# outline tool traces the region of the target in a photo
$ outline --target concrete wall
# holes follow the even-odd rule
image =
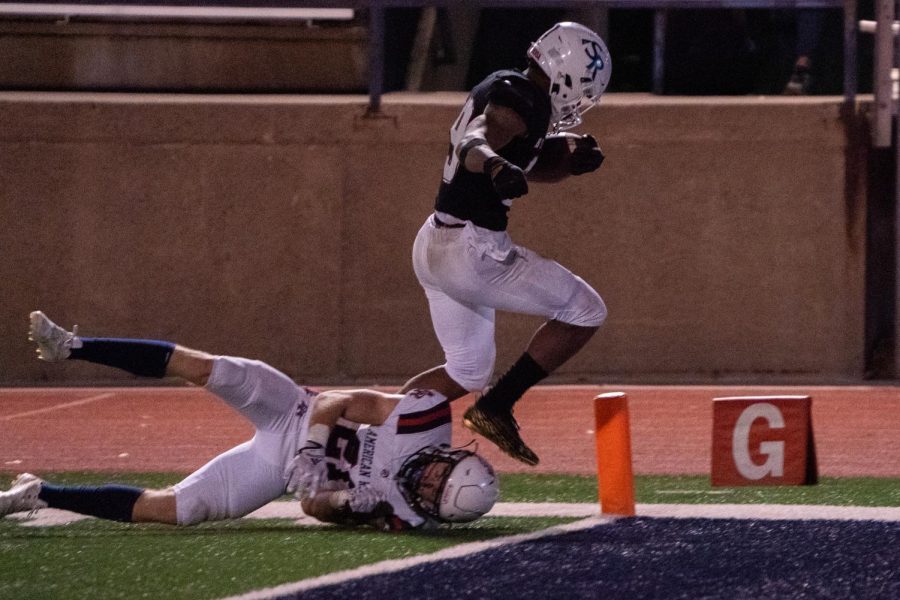
[[[368,40],[365,26],[342,23],[311,26],[296,22],[258,24],[138,23],[0,21],[0,88],[5,90],[223,92],[267,92],[364,93],[368,85]]]
[[[443,360],[409,258],[413,238],[431,207],[447,145],[446,133],[462,102],[463,94],[387,95],[382,118],[365,118],[366,97],[258,97],[34,95],[0,94],[0,384],[127,382],[131,378],[83,363],[51,367],[36,361],[26,335],[28,312],[38,307],[66,326],[78,323],[84,335],[165,338],[206,350],[265,359],[304,383],[396,383]],[[595,286],[610,306],[610,319],[595,339],[551,381],[587,382],[744,380],[773,382],[854,380],[863,374],[865,190],[858,185],[866,150],[856,140],[859,122],[842,120],[838,99],[685,99],[611,95],[600,109],[589,113],[585,129],[596,134],[609,158],[600,172],[554,186],[540,185],[513,206],[511,232],[516,240],[562,262]],[[539,323],[535,318],[501,315],[498,320],[498,370],[516,358]]]

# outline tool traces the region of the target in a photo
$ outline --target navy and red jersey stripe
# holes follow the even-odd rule
[[[397,433],[402,434],[420,433],[426,431],[451,423],[451,410],[449,401],[445,401],[430,408],[425,410],[416,412],[403,414],[398,418]]]

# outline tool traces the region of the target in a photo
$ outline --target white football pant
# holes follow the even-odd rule
[[[494,337],[496,310],[540,316],[578,326],[596,327],[602,324],[607,314],[606,306],[597,292],[582,279],[558,263],[521,246],[514,245],[506,232],[493,232],[468,223],[462,228],[438,228],[432,215],[420,229],[413,247],[413,264],[416,275],[427,296],[434,329],[445,354],[447,374],[468,391],[481,391],[489,382],[493,371],[496,352]]]
[[[295,454],[300,440],[306,437],[310,411],[311,395],[284,374],[263,362],[234,357],[218,356],[205,389],[217,395],[252,423],[256,430],[252,439],[218,456],[175,486],[177,521],[179,525],[189,525],[201,522],[241,517],[280,497],[285,491],[284,471],[287,463]]]

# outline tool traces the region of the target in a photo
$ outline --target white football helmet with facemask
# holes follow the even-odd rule
[[[549,91],[552,109],[551,128],[555,132],[571,129],[581,123],[583,114],[597,103],[608,85],[611,74],[611,59],[605,43],[596,33],[578,23],[562,22],[555,25],[530,46],[528,55],[550,79]]]
[[[445,446],[428,446],[407,459],[398,471],[397,478],[400,490],[409,505],[420,515],[443,523],[466,522],[475,520],[487,513],[494,505],[499,495],[498,480],[490,464],[473,452],[461,449],[451,449]]]

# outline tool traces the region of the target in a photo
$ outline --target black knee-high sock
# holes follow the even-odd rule
[[[484,408],[490,410],[511,410],[513,406],[527,390],[549,374],[526,352],[518,360],[478,402]]]
[[[121,369],[139,376],[160,378],[164,377],[167,364],[175,348],[175,344],[170,342],[154,340],[109,338],[79,338],[82,346],[78,348],[72,347],[70,359],[84,360]]]
[[[38,497],[47,503],[48,507],[61,509],[105,519],[131,523],[134,505],[144,490],[140,488],[115,484],[110,484],[99,486],[61,486],[45,483],[42,486]]]

